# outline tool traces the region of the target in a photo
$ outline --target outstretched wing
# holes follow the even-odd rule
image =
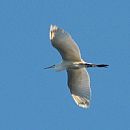
[[[68,78],[68,85],[70,89],[70,91],[74,100],[78,106],[79,105],[80,107],[87,108],[89,106],[90,102],[90,79],[88,73],[85,68],[80,68],[82,69],[71,69],[67,70]]]
[[[59,51],[61,55],[63,60],[72,61],[81,61],[81,57],[79,48],[75,42],[68,33],[67,33],[63,30],[54,25],[51,25],[50,30],[50,39],[52,43],[53,46]]]

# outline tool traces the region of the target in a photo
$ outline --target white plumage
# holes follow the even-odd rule
[[[83,60],[81,58],[80,52],[79,48],[75,42],[68,33],[61,29],[56,26],[51,25],[50,30],[50,39],[52,43],[52,44],[60,53],[62,57],[63,61],[65,61],[67,63],[71,64],[75,62],[83,62]],[[74,100],[75,100],[76,104],[82,107],[87,107],[89,106],[90,92],[90,81],[88,73],[87,73],[85,68],[80,68],[78,69],[67,69],[68,79],[68,85],[70,89],[70,91]]]
[[[79,68],[81,69],[76,69],[72,70],[74,69],[67,70],[68,78],[68,85],[70,89],[70,91],[74,100],[75,100],[76,104],[80,106],[81,107],[87,108],[88,107],[90,103],[89,104],[90,100],[89,102],[90,98],[90,81],[89,76],[85,68]]]
[[[58,50],[62,57],[62,61],[63,60],[61,64],[51,66],[46,68],[53,68],[57,71],[67,70],[68,80],[68,85],[72,96],[77,105],[84,108],[88,108],[90,104],[90,79],[87,71],[86,70],[87,67],[105,67],[109,65],[103,65],[105,64],[98,65],[86,62],[81,59],[81,56],[79,48],[75,42],[70,35],[71,34],[66,33],[63,29],[61,29],[54,25],[51,25],[50,28],[50,39],[53,46],[54,47]]]

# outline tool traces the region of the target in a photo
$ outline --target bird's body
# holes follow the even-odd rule
[[[53,46],[54,47],[58,50],[62,57],[62,61],[61,64],[51,66],[46,68],[53,68],[57,71],[61,71],[65,70],[67,71],[68,79],[68,85],[73,98],[77,105],[78,105],[81,107],[86,108],[89,106],[90,102],[90,92],[91,94],[90,85],[90,79],[87,71],[86,70],[87,67],[105,67],[109,65],[106,65],[102,64],[98,65],[94,64],[85,62],[81,57],[80,51],[79,48],[75,42],[71,37],[70,34],[66,33],[63,29],[61,29],[54,25],[51,25],[50,30],[50,39]]]
[[[75,69],[84,68],[85,66],[86,65],[82,63],[86,63],[82,61],[81,62],[77,62],[67,61],[62,61],[62,63],[60,64],[55,65],[54,68],[56,71],[62,71],[68,69]],[[81,64],[82,64],[82,65],[81,66]]]

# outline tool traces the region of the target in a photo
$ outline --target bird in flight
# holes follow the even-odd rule
[[[51,25],[50,28],[50,39],[53,47],[57,49],[59,52],[62,58],[62,60],[61,64],[54,65],[44,68],[47,69],[52,68],[57,71],[61,71],[65,70],[67,71],[68,79],[68,85],[72,96],[76,104],[80,107],[84,108],[88,108],[90,104],[90,97],[91,93],[90,86],[90,78],[88,73],[86,69],[90,67],[106,67],[109,65],[105,64],[96,64],[85,62],[81,57],[80,51],[79,48],[76,43],[72,38],[71,35],[55,25]]]

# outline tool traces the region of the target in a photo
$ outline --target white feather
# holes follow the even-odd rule
[[[68,78],[68,85],[73,98],[77,105],[84,108],[88,108],[88,107],[90,103],[90,81],[89,76],[85,68],[80,68],[83,67],[78,64],[79,63],[85,63],[81,58],[81,56],[79,48],[75,42],[71,37],[70,34],[67,33],[63,30],[54,25],[51,25],[50,30],[50,39],[53,46],[54,47],[58,50],[62,57],[63,61],[60,65],[56,65],[55,68],[55,70],[60,71],[65,69],[67,70]],[[74,68],[77,67],[79,66],[79,68],[77,69]]]

